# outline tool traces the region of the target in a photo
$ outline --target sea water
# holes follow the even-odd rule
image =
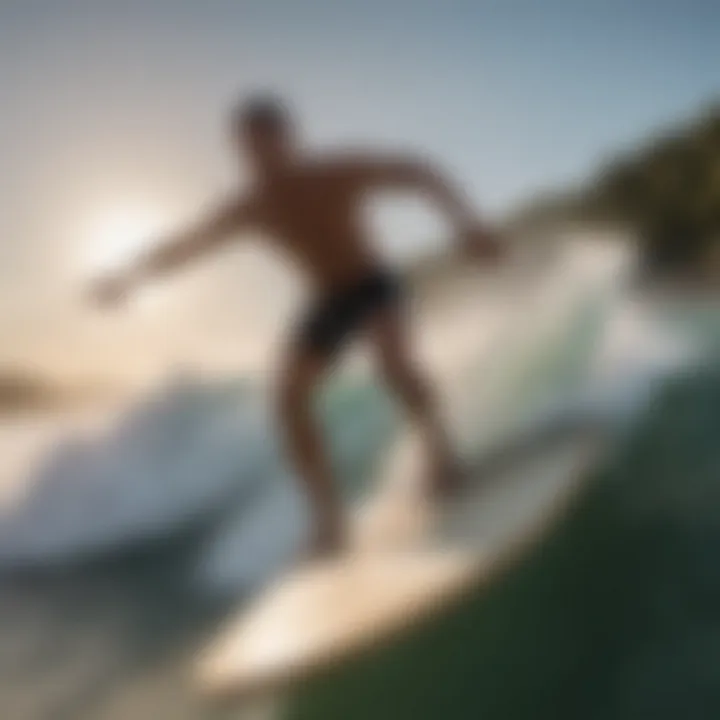
[[[289,566],[308,533],[307,508],[278,442],[267,388],[240,378],[206,383],[183,377],[117,407],[71,417],[6,420],[0,431],[0,448],[6,459],[0,516],[0,715],[4,720],[52,718],[183,719],[214,717],[193,694],[186,675],[194,654],[215,630],[220,619]],[[452,322],[439,322],[421,348],[453,401],[467,403],[469,441],[489,444],[553,403],[584,402],[627,419],[649,397],[656,378],[687,358],[688,344],[653,323],[643,309],[622,298],[623,279],[629,261],[625,252],[578,241],[522,291],[471,292],[461,302]],[[379,467],[403,431],[402,416],[373,377],[357,374],[335,378],[322,396],[319,410],[329,438],[337,474],[349,503],[369,490]]]

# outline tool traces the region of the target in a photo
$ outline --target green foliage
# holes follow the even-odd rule
[[[558,221],[596,221],[630,229],[639,240],[646,261],[653,270],[705,270],[711,264],[715,273],[720,265],[720,102],[692,122],[660,136],[631,152],[622,153],[608,162],[585,185],[570,191],[549,193],[536,198],[515,212],[508,225],[525,231],[557,225]]]
[[[483,718],[487,720],[655,719],[720,717],[720,565],[717,561],[720,542],[717,426],[720,422],[720,371],[710,366],[667,381],[646,414],[603,468],[598,468],[572,513],[532,552],[490,586],[472,594],[432,622],[306,684],[293,696],[286,720],[366,720],[435,720],[439,718]]]
[[[585,206],[589,215],[627,224],[638,232],[647,259],[655,265],[672,269],[704,262],[720,236],[720,106],[709,110],[694,122],[669,134],[655,139],[652,143],[629,156],[623,157],[607,165],[585,197]]]

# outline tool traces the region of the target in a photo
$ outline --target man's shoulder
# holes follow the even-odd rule
[[[217,204],[216,209],[216,216],[224,218],[229,223],[236,223],[240,226],[252,221],[258,213],[261,202],[261,196],[256,188],[245,188],[247,189],[230,191],[223,195]]]

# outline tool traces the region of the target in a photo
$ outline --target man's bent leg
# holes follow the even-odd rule
[[[432,489],[439,493],[451,490],[457,481],[457,466],[454,452],[438,406],[433,387],[421,371],[413,354],[406,326],[406,320],[400,308],[395,307],[382,311],[372,322],[371,337],[374,342],[380,369],[385,382],[397,396],[419,428],[430,456]]]
[[[308,494],[315,524],[313,552],[318,555],[335,552],[343,546],[345,532],[344,528],[342,504],[332,472],[330,460],[324,446],[314,413],[314,393],[328,370],[329,362],[321,356],[295,349],[289,354],[280,380],[278,411],[287,449],[291,462]]]

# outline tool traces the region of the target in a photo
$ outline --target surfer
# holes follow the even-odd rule
[[[319,554],[341,550],[345,540],[344,513],[325,448],[313,415],[313,393],[330,370],[347,341],[359,335],[371,343],[381,376],[420,430],[429,454],[430,481],[435,492],[446,490],[453,479],[454,455],[439,413],[433,390],[417,363],[408,339],[408,321],[403,311],[401,280],[373,253],[362,219],[363,201],[372,193],[386,191],[415,191],[434,203],[451,221],[463,250],[476,260],[495,260],[500,254],[494,235],[479,221],[469,201],[440,172],[424,161],[410,157],[360,152],[306,155],[300,147],[295,119],[282,101],[272,96],[256,96],[241,103],[231,115],[231,132],[234,148],[250,168],[252,181],[249,190],[226,200],[195,225],[162,240],[123,271],[101,279],[92,290],[97,302],[109,305],[120,301],[136,288],[222,245],[241,232],[255,231],[266,236],[307,277],[314,297],[291,331],[278,384],[278,412],[288,454],[307,491],[315,520],[314,550]]]

